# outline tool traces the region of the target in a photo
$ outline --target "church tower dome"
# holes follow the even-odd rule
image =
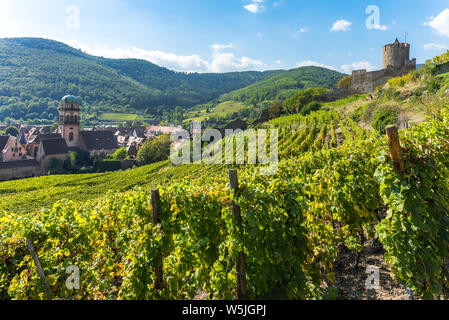
[[[79,142],[80,130],[80,98],[70,95],[62,97],[59,110],[59,132],[66,141],[68,148],[76,148],[80,146]]]

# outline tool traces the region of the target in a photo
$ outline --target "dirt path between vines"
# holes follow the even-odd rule
[[[409,297],[405,288],[393,280],[390,275],[390,271],[386,264],[384,257],[384,251],[381,245],[371,240],[365,241],[365,249],[360,255],[358,267],[356,267],[356,255],[349,250],[345,248],[341,250],[334,266],[336,282],[332,285],[337,288],[339,292],[337,300],[408,300]],[[367,266],[374,266],[379,268],[380,274],[380,288],[376,290],[366,288],[366,280],[368,276],[367,271]]]

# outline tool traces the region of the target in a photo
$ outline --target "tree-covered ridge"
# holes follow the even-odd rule
[[[68,93],[81,97],[87,112],[96,113],[100,110],[119,111],[142,110],[160,106],[172,107],[177,106],[188,107],[215,99],[222,94],[270,77],[282,71],[252,72],[239,72],[219,74],[192,74],[175,72],[158,66],[146,61],[133,59],[107,59],[89,55],[57,41],[35,38],[14,38],[10,39],[0,39],[0,121],[7,117],[18,119],[40,118],[44,112],[50,121],[58,114],[52,108],[62,96]]]
[[[234,101],[240,101],[249,104],[255,104],[269,100],[286,100],[295,94],[299,89],[303,89],[321,87],[330,89],[335,88],[338,82],[345,75],[336,71],[314,66],[309,66],[290,70],[280,73],[270,78],[250,85],[244,88],[236,90],[232,92],[224,94],[220,97],[221,101],[233,100]]]

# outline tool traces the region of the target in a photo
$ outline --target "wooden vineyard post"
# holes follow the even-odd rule
[[[160,223],[160,207],[159,209],[160,197],[159,191],[158,189],[154,189],[152,190],[151,191],[151,203],[152,209],[153,225]],[[156,277],[154,286],[156,290],[160,290],[162,289],[163,281],[163,270],[162,255],[156,259],[158,263],[155,268],[154,273],[155,271],[155,277]]]
[[[397,126],[393,125],[391,125],[386,127],[386,132],[388,139],[388,144],[392,160],[393,160],[394,168],[397,173],[402,174],[404,173],[404,163],[402,158],[402,154],[401,150],[400,143]]]
[[[238,257],[236,263],[236,278],[237,278],[236,282],[237,296],[238,300],[248,300],[246,281],[245,262],[245,257],[243,252],[239,252]],[[229,172],[229,177],[230,189],[231,193],[234,189],[237,192],[239,188],[238,183],[237,170],[231,169]],[[238,224],[241,225],[242,221],[241,215],[240,208],[234,201],[231,201],[230,207],[233,214],[236,219]]]
[[[46,291],[47,296],[51,299],[53,296],[51,289],[47,281],[38,256],[35,250],[32,239],[27,237],[26,241],[29,253],[30,253],[32,257],[37,270],[37,272],[41,280]]]

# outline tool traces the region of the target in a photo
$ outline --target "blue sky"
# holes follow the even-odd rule
[[[409,34],[407,40],[411,45],[411,55],[421,62],[449,49],[449,2],[445,0],[414,0],[374,1],[352,0],[337,1],[319,0],[309,1],[293,0],[82,0],[0,0],[0,37],[28,36],[49,38],[61,41],[95,55],[116,58],[140,58],[177,71],[200,72],[220,72],[250,70],[287,69],[305,65],[318,65],[327,66],[347,73],[356,68],[378,69],[382,66],[382,45],[395,41],[396,36],[403,42],[406,30]]]

